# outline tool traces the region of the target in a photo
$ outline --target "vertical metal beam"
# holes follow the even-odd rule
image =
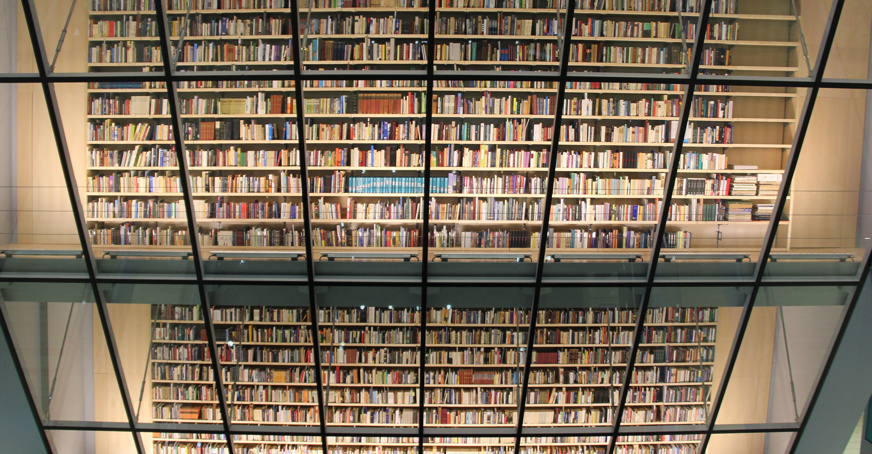
[[[563,116],[563,108],[566,91],[566,78],[568,71],[570,56],[574,14],[577,0],[568,0],[564,21],[563,38],[559,66],[559,76],[555,112],[553,120],[553,133],[550,149],[547,175],[546,180],[546,191],[542,209],[542,215],[534,284],[534,293],[532,301],[522,377],[521,390],[518,396],[519,402],[514,453],[519,454],[524,427],[524,420],[535,338],[545,261],[547,251],[550,211],[554,190],[556,166],[560,142],[560,127]]]
[[[22,10],[27,26],[40,79],[47,110],[72,211],[90,282],[90,285],[98,312],[102,330],[127,420],[138,454],[144,454],[144,448],[141,438],[134,430],[136,422],[135,415],[124,375],[122,366],[106,305],[96,281],[96,265],[89,237],[81,200],[78,196],[76,180],[63,126],[54,86],[48,82],[49,64],[33,0],[21,0]]]
[[[614,416],[613,432],[606,452],[610,454],[614,452],[631,382],[631,378],[645,326],[645,315],[649,306],[660,253],[663,246],[673,192],[678,172],[679,158],[683,148],[686,129],[690,116],[696,81],[698,77],[701,57],[705,40],[705,33],[712,6],[712,0],[706,0],[702,5],[697,24],[697,31],[689,68],[689,77],[685,89],[679,123],[662,197],[662,203],[659,213],[647,275],[647,283],[637,311],[633,340],[624,374],[624,379],[619,395],[619,401]]]
[[[299,12],[297,0],[290,0],[290,6],[292,37],[293,66],[295,87],[295,105],[298,136],[298,147],[301,187],[302,208],[304,219],[304,233],[309,301],[313,353],[319,413],[319,423],[323,454],[328,454],[326,427],[326,398],[324,391],[321,359],[320,334],[318,322],[318,305],[315,292],[314,273],[314,262],[312,242],[311,211],[308,182],[307,151],[304,123],[303,81],[301,77],[302,65],[300,33]]]
[[[418,392],[418,438],[418,452],[423,454],[425,439],[424,435],[425,397],[425,385],[427,342],[426,344],[428,300],[429,246],[431,171],[432,125],[433,119],[434,66],[435,54],[436,1],[429,0],[428,7],[427,72],[425,102],[425,120],[423,126],[424,142],[424,149],[422,153],[424,168],[423,183],[422,215],[423,219],[421,236],[422,240],[421,276],[420,337],[420,368],[418,376],[419,383]]]
[[[784,175],[770,221],[754,272],[754,283],[746,300],[717,393],[713,403],[708,424],[709,431],[700,443],[701,452],[705,450],[710,440],[711,431],[715,424],[729,384],[753,310],[771,250],[776,238],[779,220],[783,213],[792,180],[798,163],[799,157],[809,125],[814,104],[816,100],[839,20],[844,4],[844,0],[834,0],[824,33],[822,44],[817,57],[813,75],[813,85],[808,92],[800,116],[785,168]],[[834,350],[832,350],[828,361],[832,360]],[[807,414],[802,417],[807,421]],[[820,382],[815,386],[820,387]]]
[[[216,391],[226,443],[230,453],[234,452],[233,441],[230,431],[230,414],[225,393],[222,367],[219,361],[218,349],[216,344],[209,297],[205,287],[202,254],[199,241],[194,209],[190,175],[182,137],[183,129],[181,125],[179,101],[177,89],[172,77],[175,70],[175,62],[170,51],[170,33],[167,25],[168,21],[162,0],[155,0],[156,23],[158,27],[159,41],[170,113],[174,144],[179,170],[179,178],[184,200],[184,206],[191,249],[193,254],[192,260],[194,266],[201,312],[207,337],[211,366],[214,370]]]
[[[51,392],[50,385],[49,360],[48,317],[48,304],[44,302],[38,302],[39,327],[38,325],[40,361],[39,373],[40,381],[39,385],[40,389],[40,403],[45,416],[48,420],[50,413],[50,402]],[[63,355],[60,353],[59,358]],[[70,315],[73,313],[71,309]]]

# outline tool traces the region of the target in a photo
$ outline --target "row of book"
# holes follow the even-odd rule
[[[434,80],[434,90],[439,91],[454,91],[457,87],[475,91],[481,91],[497,89],[506,90],[557,90],[556,82],[543,81],[489,80]],[[635,82],[599,82],[569,81],[566,86],[568,93],[582,92],[595,93],[603,91],[618,90],[631,92],[636,91],[666,91],[678,94],[684,90],[683,84]],[[179,90],[210,89],[234,90],[287,89],[292,90],[295,82],[291,80],[238,80],[228,81],[206,80],[178,81]],[[398,88],[423,90],[419,83],[411,80],[371,79],[357,79],[353,80],[335,79],[330,80],[317,79],[301,81],[306,88],[381,88],[394,89]],[[94,90],[135,89],[166,90],[164,82],[146,81],[142,82],[124,81],[88,82],[88,88]],[[722,96],[717,93],[732,93],[730,85],[699,85],[696,94],[712,93],[716,96]],[[703,74],[712,74],[706,70]]]
[[[103,96],[93,96],[89,98],[88,111],[88,115],[131,115],[135,116],[156,115],[165,115],[169,114],[169,106],[167,98],[157,98],[146,95],[134,95],[127,97],[112,96],[107,94]]]
[[[208,114],[231,115],[261,115],[292,114],[296,113],[294,98],[280,94],[269,94],[261,92],[256,95],[243,98],[219,98],[196,95],[190,98],[181,98],[180,103],[180,112],[184,115],[203,115]]]
[[[674,12],[699,12],[699,5],[693,0],[665,1],[643,1],[635,0],[631,2],[623,0],[581,0],[580,9],[601,10]],[[189,9],[206,10],[265,9],[289,9],[288,0],[237,0],[226,3],[217,3],[207,0],[171,0],[169,7],[170,11],[182,12]],[[526,9],[566,9],[566,0],[436,0],[437,7],[446,8],[503,8]],[[303,4],[303,8],[349,8],[372,7],[403,7],[420,8],[426,6],[426,2],[419,0],[306,0]],[[154,11],[153,0],[88,0],[89,11]],[[712,12],[718,14],[735,14],[736,2],[732,0],[715,1]]]
[[[441,307],[429,307],[426,312],[427,323],[439,325],[449,324],[466,325],[525,325],[530,323],[530,310],[498,308],[480,309]],[[419,324],[421,312],[413,309],[370,306],[359,308],[331,307],[318,309],[318,322],[331,324]],[[234,323],[257,322],[309,324],[309,308],[297,308],[261,306],[227,307],[212,307],[211,314],[214,323]],[[539,324],[582,325],[593,325],[635,324],[636,310],[624,308],[598,309],[587,308],[583,309],[540,309],[537,314]],[[717,322],[718,309],[706,307],[693,308],[667,307],[649,308],[645,314],[645,324],[695,323],[708,324]],[[162,322],[195,323],[203,321],[198,307],[193,306],[166,304],[152,305],[151,316],[153,320]]]

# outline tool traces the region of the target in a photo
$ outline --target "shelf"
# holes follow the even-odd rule
[[[328,40],[383,40],[387,39],[402,40],[424,40],[428,38],[427,34],[404,33],[400,34],[386,33],[380,33],[360,34],[324,33],[322,34],[308,34],[307,38],[311,40],[317,39]],[[470,34],[445,34],[437,31],[435,37],[437,44],[441,40],[504,40],[508,41],[533,40],[546,40],[553,41],[561,38],[555,35]],[[631,42],[677,44],[684,42],[693,42],[694,37],[689,37],[685,40],[678,38],[622,36],[572,36],[572,42]],[[293,35],[269,34],[255,35],[185,35],[185,42],[210,41],[274,40],[290,41]],[[798,47],[799,43],[787,41],[743,40],[726,40],[706,39],[705,45],[770,47]],[[88,41],[93,42],[122,41],[145,42],[159,42],[159,36],[89,36]],[[170,41],[178,41],[180,36],[170,36]]]
[[[437,93],[445,92],[452,93],[475,93],[488,92],[529,93],[533,92],[550,94],[556,96],[556,88],[512,87],[443,87],[437,86],[432,90]],[[610,89],[586,89],[568,88],[566,94],[619,94],[623,96],[630,95],[650,95],[683,96],[684,90],[632,90]],[[424,87],[350,87],[303,87],[304,92],[415,92],[422,92],[426,91]],[[294,87],[276,88],[272,87],[228,88],[179,88],[178,93],[256,93],[263,92],[294,93]],[[799,97],[796,93],[748,92],[733,92],[695,91],[694,96],[717,97],[733,97],[778,98],[790,99]],[[87,93],[155,93],[166,94],[166,88],[140,88],[112,89],[88,88]]]
[[[433,119],[440,119],[464,120],[469,119],[491,119],[501,121],[506,121],[507,117],[532,119],[553,120],[555,114],[521,114],[509,113],[501,114],[433,113]],[[563,120],[644,121],[677,121],[680,117],[670,116],[628,116],[606,115],[573,115],[563,114]],[[398,115],[404,118],[425,118],[425,113],[410,113],[398,112],[396,113],[367,113],[303,114],[307,118],[373,118],[396,119]],[[296,114],[256,114],[252,113],[238,114],[221,114],[205,113],[203,114],[181,114],[179,118],[257,119],[292,119],[296,124]],[[689,121],[696,122],[763,123],[795,123],[797,119],[759,118],[733,118],[691,117]],[[87,119],[109,119],[114,118],[135,120],[150,119],[170,119],[171,115],[140,115],[118,114],[101,114],[99,115],[86,115]]]
[[[430,170],[452,172],[458,171],[465,172],[513,172],[517,173],[544,172],[549,170],[544,167],[473,167],[451,166],[432,166]],[[425,167],[396,167],[336,166],[318,166],[308,165],[308,171],[331,171],[338,170],[343,171],[398,172],[423,172]],[[188,170],[192,172],[199,171],[223,171],[227,172],[242,171],[276,171],[299,170],[299,166],[229,166],[189,166]],[[776,169],[679,169],[679,174],[783,174],[784,170]],[[667,169],[617,168],[572,168],[556,167],[556,172],[613,173],[654,173],[665,174]],[[178,166],[87,166],[86,171],[179,171]]]
[[[273,9],[268,8],[260,9],[227,8],[229,9],[215,9],[167,10],[167,15],[202,14],[240,14],[287,13],[287,8]],[[678,12],[616,10],[594,10],[585,9],[576,11],[577,17],[606,15],[679,18]],[[397,13],[397,7],[357,7],[311,8],[300,6],[301,13],[334,14],[338,11],[349,13]],[[743,14],[711,13],[711,19],[718,19],[773,21],[795,21],[795,16],[790,15],[762,14]],[[436,12],[441,14],[494,13],[494,8],[452,7],[438,7]],[[154,15],[154,10],[126,10],[122,11],[88,11],[91,16],[144,15]],[[555,15],[555,10],[550,8],[505,8],[504,12],[512,14],[539,14],[550,16]],[[403,7],[402,13],[423,15],[427,13],[427,7]],[[698,17],[699,13],[682,12],[680,16],[687,17]]]

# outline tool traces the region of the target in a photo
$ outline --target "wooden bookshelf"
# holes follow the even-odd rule
[[[319,309],[322,371],[328,426],[417,426],[419,380],[424,379],[424,422],[429,427],[451,427],[460,423],[475,427],[496,427],[516,425],[520,372],[523,367],[530,311],[514,309],[429,309],[426,334],[420,331],[421,313],[412,309],[364,308]],[[234,424],[311,426],[318,424],[308,308],[248,306],[212,309],[223,377]],[[592,427],[610,425],[630,346],[627,340],[635,325],[634,309],[542,309],[535,341],[525,423],[530,427],[562,425]],[[649,310],[624,417],[625,425],[670,424],[697,424],[710,403],[719,309],[709,308],[684,309],[664,308]],[[153,305],[149,382],[154,422],[212,423],[218,415],[210,360],[195,355],[205,355],[204,326],[195,307]],[[666,444],[688,451],[698,440],[666,440],[654,437],[622,443],[643,448]],[[178,446],[208,439],[181,440],[155,434],[156,453],[173,443]],[[436,453],[451,453],[451,439],[425,441],[425,447]],[[360,439],[352,443],[360,453],[370,452],[382,443]],[[280,449],[293,441],[279,439],[263,441],[261,449]],[[584,440],[584,452],[602,452],[606,443]],[[573,441],[562,440],[539,447],[558,452]],[[387,443],[405,453],[416,445],[395,440]],[[300,338],[293,341],[263,341],[262,335]],[[481,439],[474,450],[502,446]],[[427,352],[420,354],[420,335],[426,336]],[[182,409],[198,416],[192,419],[180,417]],[[418,377],[423,359],[425,376]]]
[[[315,81],[305,86],[306,106],[292,106],[293,86],[285,81],[247,83],[180,84],[184,140],[189,149],[207,153],[236,148],[243,152],[288,150],[296,154],[296,108],[304,108],[309,156],[336,148],[348,157],[354,147],[391,153],[401,150],[426,159],[420,126],[424,116],[423,85],[383,81],[369,87],[363,82]],[[471,86],[438,82],[434,88],[434,153],[456,149],[489,153],[505,150],[546,151],[554,134],[565,135],[560,152],[617,150],[627,153],[645,150],[668,151],[672,141],[633,138],[636,134],[669,137],[681,87],[649,84],[571,84],[566,102],[591,101],[586,114],[566,110],[562,127],[552,125],[554,86],[544,83],[509,84],[475,83]],[[310,68],[355,67],[389,68],[423,64],[420,41],[426,37],[426,7],[413,1],[401,5],[341,8],[341,15],[328,21],[337,6],[311,2],[301,6],[311,19],[304,34],[303,64]],[[696,107],[688,151],[713,152],[740,164],[759,164],[759,168],[682,168],[681,172],[719,177],[780,175],[783,155],[789,146],[782,132],[795,121],[782,115],[795,93],[707,87],[697,92],[700,105],[730,106],[728,110],[702,116]],[[559,33],[551,1],[515,8],[461,7],[453,1],[437,7],[437,65],[476,70],[484,66],[554,69],[558,62],[552,46],[545,54],[511,56],[512,45],[553,46]],[[291,60],[284,1],[277,1],[274,8],[200,8],[201,4],[169,4],[170,29],[177,39],[186,14],[192,15],[195,28],[186,29],[179,67],[250,68],[281,67]],[[623,52],[655,52],[642,63],[619,56],[578,57],[569,63],[571,72],[596,67],[609,71],[671,72],[684,70],[679,14],[674,11],[598,10],[582,5],[575,15],[574,53],[592,45]],[[712,16],[702,69],[719,73],[795,74],[798,67],[746,64],[745,54],[763,49],[769,55],[793,55],[799,43],[785,39],[744,39],[742,30],[751,29],[749,36],[760,37],[759,27],[781,26],[795,19],[790,15],[746,13],[729,2]],[[156,26],[148,8],[131,11],[101,11],[95,2],[91,13],[89,66],[93,72],[111,68],[160,66],[156,57]],[[312,223],[384,224],[384,232],[339,232],[328,244],[360,244],[341,237],[382,235],[398,225],[421,219],[420,208],[440,202],[459,206],[463,199],[493,197],[509,202],[532,203],[543,195],[528,188],[516,192],[490,194],[462,189],[447,194],[432,190],[432,201],[421,200],[421,192],[312,192],[312,196],[342,205],[349,198],[391,204],[402,198],[413,198],[420,212],[400,219],[362,219],[347,212]],[[106,101],[87,113],[90,125],[116,128],[168,124],[166,106],[132,115],[110,106],[137,97],[160,101],[163,96],[160,85],[105,87],[95,84],[88,91],[91,102]],[[515,229],[530,248],[538,218],[529,215],[483,219],[455,213],[449,218],[432,217],[434,226],[454,224],[446,235],[478,236],[484,227]],[[346,190],[347,179],[369,172],[379,178],[418,177],[424,167],[370,162],[366,165],[308,165],[313,178],[344,171],[338,186]],[[299,172],[296,155],[281,165],[241,166],[188,162],[193,178],[215,173],[229,177]],[[470,165],[432,165],[435,175],[454,174],[476,178],[507,174],[544,176],[544,166]],[[680,245],[689,248],[693,231],[702,226],[737,224],[762,234],[766,221],[731,220],[721,213],[711,218],[674,218],[668,226],[686,240]],[[152,238],[148,220],[116,213],[90,216],[95,237],[119,239],[116,225],[124,224]],[[205,138],[198,128],[204,121],[249,124],[258,136],[271,127],[286,131],[266,140],[250,137]],[[633,235],[644,235],[654,219],[554,218],[555,233],[571,234],[573,223],[635,228]],[[195,191],[194,198],[207,204],[219,198],[246,200],[259,198],[299,204],[299,192]],[[751,201],[754,206],[773,201],[773,195],[732,195],[728,187],[725,194],[675,194],[676,208],[701,201],[716,203],[721,211],[732,201]],[[127,152],[138,146],[170,150],[172,140],[99,140],[107,131],[86,143],[93,150]],[[234,231],[299,222],[299,218],[245,217],[252,225],[207,213],[196,218],[206,226],[222,221]],[[88,164],[88,177],[177,172],[177,167]],[[663,196],[654,192],[644,194],[581,192],[558,195],[567,200],[589,199],[620,205],[643,199],[657,203]],[[660,182],[665,174],[662,166],[645,170],[626,166],[595,168],[560,167],[559,176],[581,172],[633,179],[632,174],[650,173]],[[601,111],[600,102],[671,104],[672,112],[625,114]],[[154,198],[179,197],[175,191],[160,194],[88,190],[89,206],[113,197],[146,203]],[[442,107],[442,97],[464,102],[508,101],[510,110],[467,110],[467,106]],[[426,240],[433,246],[465,247],[458,241],[435,238],[436,233],[418,231],[416,240],[402,244],[417,248]],[[497,60],[472,54],[478,47],[503,49],[503,41],[511,55]],[[367,108],[365,97],[401,96],[403,103]],[[583,244],[574,247],[613,247],[613,243],[645,248],[648,243],[625,238],[617,242]],[[443,128],[452,125],[496,130],[468,137]],[[222,100],[245,100],[251,110],[222,112]],[[335,59],[325,53],[336,44],[362,58]],[[360,134],[324,132],[343,124],[362,129]],[[693,35],[693,8],[680,14],[689,20],[686,32]],[[117,57],[105,50],[114,48],[140,54]],[[472,243],[522,246],[520,240]],[[214,244],[216,234],[197,236],[204,245]],[[777,116],[753,115],[761,104]],[[379,129],[378,122],[393,121],[389,126],[397,131]],[[567,130],[570,126],[584,129],[577,138]],[[277,98],[279,112],[263,104]],[[209,105],[185,107],[186,102],[198,100]],[[532,103],[520,112],[513,102]],[[173,223],[168,219],[155,219],[155,223]],[[519,136],[508,131],[523,128]]]

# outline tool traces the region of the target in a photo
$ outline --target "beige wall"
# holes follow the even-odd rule
[[[17,95],[17,126],[18,244],[79,244],[79,239],[76,230],[53,135],[43,92],[39,84],[19,84]],[[55,86],[63,126],[75,171],[77,186],[84,185],[86,84],[61,84]],[[88,27],[87,2],[79,1],[76,5],[64,43],[55,68],[57,72],[87,72],[87,31]],[[51,60],[69,10],[70,1],[57,2],[48,0],[35,1],[45,47]],[[33,51],[20,6],[17,51],[19,72],[38,73],[33,57]]]

